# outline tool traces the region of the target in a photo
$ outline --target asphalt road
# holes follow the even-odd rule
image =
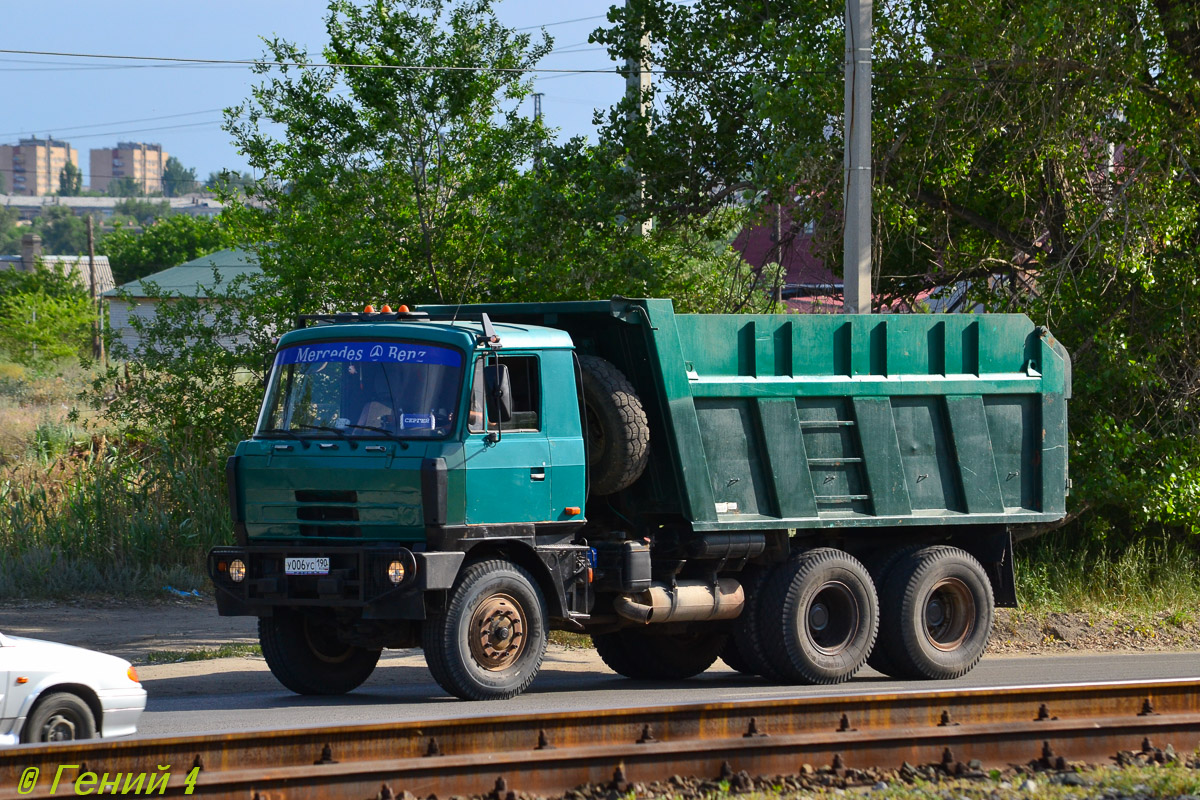
[[[487,703],[461,701],[448,697],[432,680],[419,653],[388,653],[365,685],[347,695],[332,697],[303,697],[292,694],[275,682],[261,659],[242,658],[142,668],[150,702],[139,726],[141,736],[192,734],[487,715],[646,706],[819,695],[831,696],[909,690],[1192,677],[1200,677],[1200,653],[1101,654],[1078,656],[987,656],[976,669],[959,680],[943,682],[896,682],[868,669],[849,682],[835,687],[777,686],[733,672],[720,663],[704,675],[684,682],[658,683],[626,680],[605,669],[593,651],[553,648],[541,673],[527,693],[513,700]]]

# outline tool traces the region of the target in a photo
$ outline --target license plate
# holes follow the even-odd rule
[[[285,575],[325,575],[329,573],[329,557],[292,557],[285,559]]]

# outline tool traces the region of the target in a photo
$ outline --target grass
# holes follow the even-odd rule
[[[227,644],[214,648],[181,651],[163,650],[150,651],[146,654],[144,663],[151,664],[160,664],[202,661],[235,657],[260,657],[262,653],[260,645],[238,644]]]
[[[1019,545],[1016,562],[1018,590],[1024,607],[1045,612],[1115,613],[1137,617],[1153,617],[1165,612],[1168,622],[1181,628],[1195,621],[1196,608],[1200,608],[1200,552],[1180,542],[1143,538],[1117,549],[1059,532]]]
[[[231,539],[220,454],[191,442],[122,438],[98,427],[87,415],[73,414],[79,394],[92,375],[78,366],[48,376],[29,376],[11,365],[0,364],[0,598],[72,598],[84,593],[157,595],[165,584],[188,590],[207,586],[202,563],[210,546]]]

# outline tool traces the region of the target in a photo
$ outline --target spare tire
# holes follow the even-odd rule
[[[587,453],[590,491],[599,495],[611,494],[628,487],[644,472],[649,457],[649,428],[645,410],[632,385],[623,373],[608,361],[595,356],[581,355],[579,359],[585,410]]]

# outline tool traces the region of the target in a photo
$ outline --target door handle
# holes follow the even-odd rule
[[[531,481],[545,481],[545,467],[533,467],[530,471]]]

